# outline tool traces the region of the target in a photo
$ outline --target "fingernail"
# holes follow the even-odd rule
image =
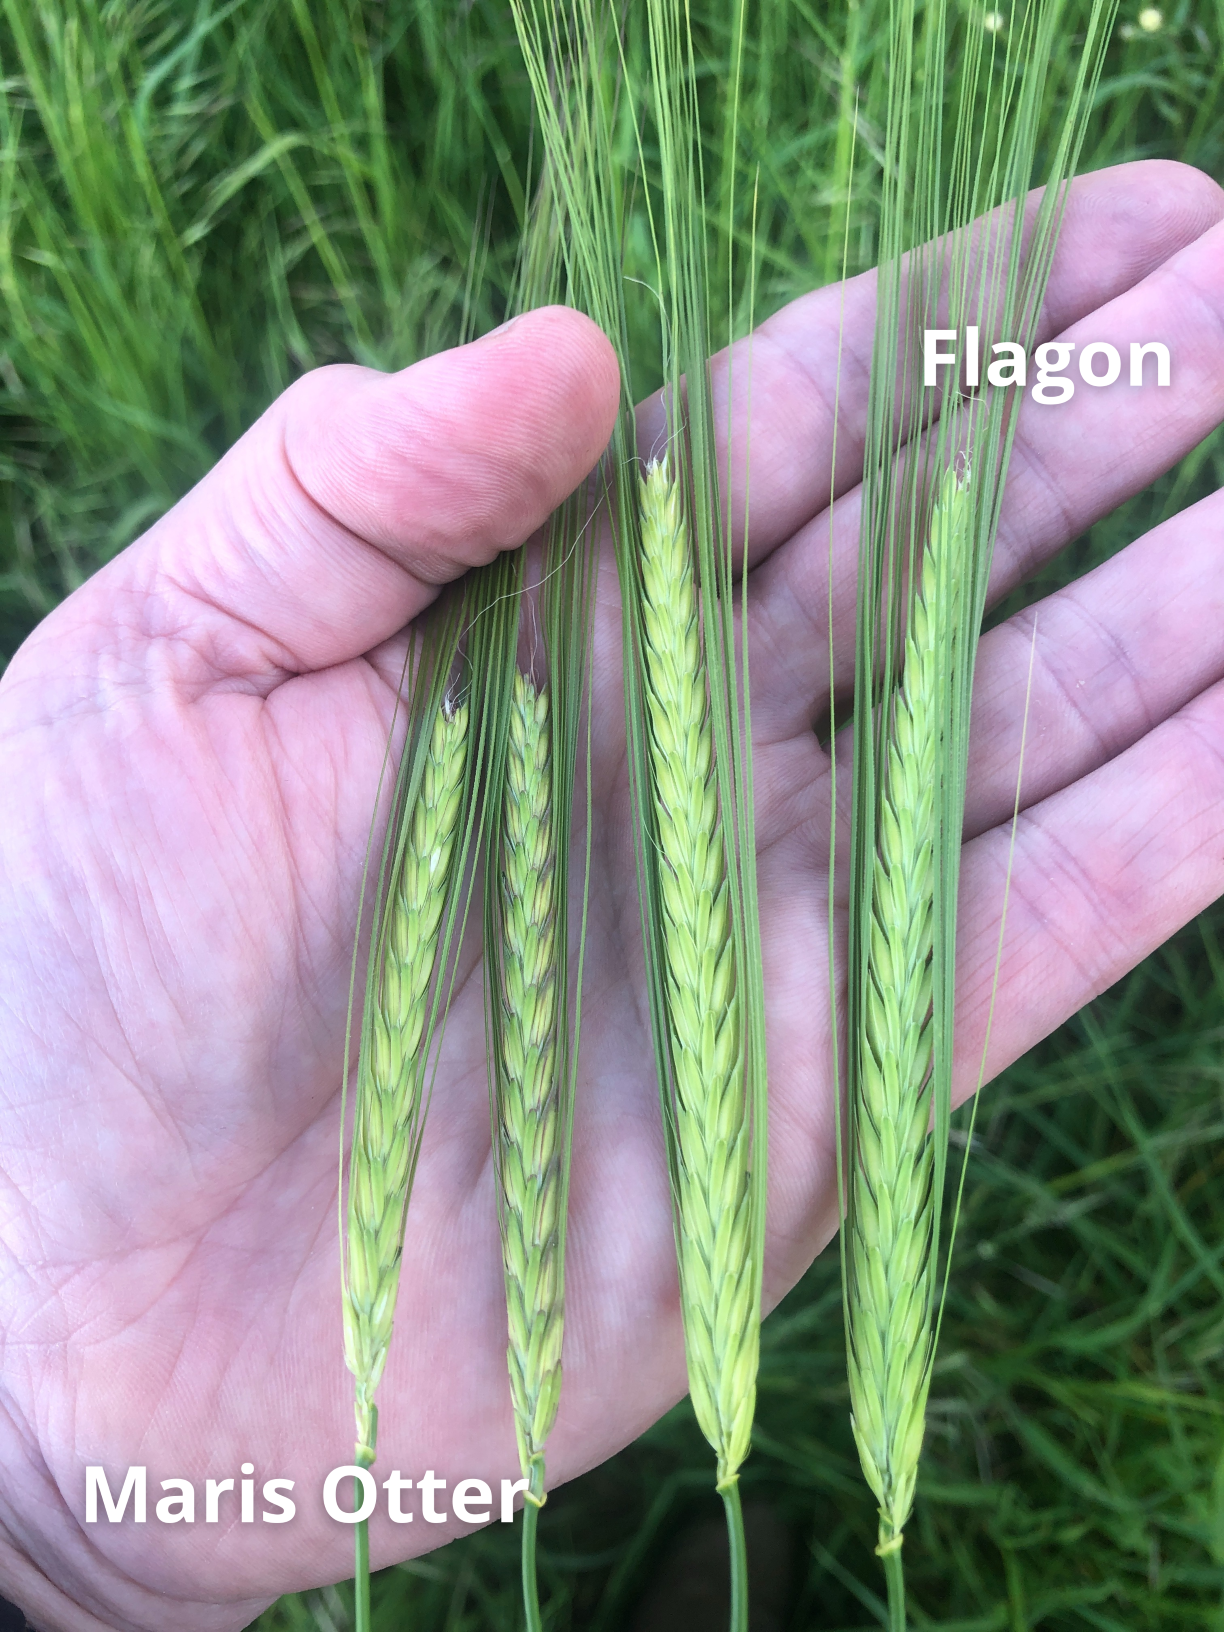
[[[481,338],[488,339],[504,333],[519,323],[525,314],[520,313],[490,331]]]

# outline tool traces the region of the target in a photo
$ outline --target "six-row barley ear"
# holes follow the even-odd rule
[[[850,1208],[849,1375],[853,1430],[868,1483],[880,1504],[879,1552],[884,1556],[898,1549],[913,1502],[930,1376],[934,1298],[931,1096],[933,1054],[932,977],[937,789],[943,696],[953,683],[954,639],[972,516],[969,479],[950,466],[941,479],[904,648],[901,681],[893,709],[879,813],[878,842],[872,881],[872,904]]]
[[[559,1097],[555,1046],[558,985],[555,958],[554,843],[549,696],[520,671],[515,677],[508,732],[502,854],[502,1068],[497,1107],[498,1164],[509,1342],[507,1356],[522,1475],[530,1481],[526,1499],[537,1506],[544,1504],[544,1447],[555,1418],[560,1391],[563,1320],[559,1227],[562,1200]]]
[[[751,1128],[745,1102],[730,899],[696,587],[680,494],[665,460],[649,465],[642,486],[642,580],[649,742],[657,820],[659,884],[664,924],[667,1015],[673,1077],[679,1271],[691,1397],[699,1424],[718,1456],[718,1489],[730,1487],[750,1447],[759,1341],[759,1319],[753,1271],[750,1180]]]
[[[348,1248],[344,1308],[345,1358],[355,1379],[356,1461],[363,1466],[373,1462],[378,1420],[373,1398],[386,1361],[397,1294],[406,1208],[419,1144],[424,1071],[420,1053],[460,815],[468,739],[468,706],[439,707],[408,831],[397,858],[385,915],[377,1005],[370,1018],[358,1085],[348,1211]]]

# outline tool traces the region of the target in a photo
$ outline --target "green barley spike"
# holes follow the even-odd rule
[[[356,1462],[367,1466],[373,1461],[378,1418],[373,1398],[385,1366],[398,1288],[405,1217],[421,1128],[423,1073],[419,1058],[459,822],[467,749],[468,707],[465,703],[452,710],[443,705],[437,713],[421,782],[388,903],[377,1001],[360,1062],[349,1193],[344,1337],[346,1362],[355,1379]]]
[[[679,494],[665,460],[649,466],[642,485],[642,578],[647,709],[657,824],[659,888],[663,908],[667,1014],[672,1065],[679,1273],[691,1396],[699,1425],[718,1456],[718,1489],[732,1487],[750,1446],[759,1344],[759,1311],[752,1254],[751,1129],[745,1098],[729,887],[695,579]]]
[[[561,1122],[555,1048],[558,990],[555,954],[554,843],[549,698],[527,676],[516,672],[509,718],[502,868],[502,1069],[497,1106],[499,1171],[502,1194],[502,1237],[509,1334],[507,1356],[521,1468],[530,1485],[526,1499],[538,1507],[544,1503],[544,1446],[555,1419],[560,1392],[563,1315],[560,1254]]]
[[[922,559],[920,584],[907,631],[900,684],[893,710],[880,805],[877,851],[872,884],[872,908],[850,1205],[849,1377],[853,1428],[865,1476],[879,1503],[881,1557],[897,1551],[912,1507],[930,1379],[935,1280],[931,1251],[933,1220],[931,1115],[933,1050],[932,985],[937,782],[945,698],[950,692],[962,565],[967,559],[972,513],[969,476],[949,467],[942,478]]]

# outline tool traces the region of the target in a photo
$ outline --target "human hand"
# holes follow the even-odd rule
[[[3,1248],[0,1585],[46,1628],[164,1628],[169,1603],[181,1632],[242,1628],[279,1591],[346,1574],[352,1536],[322,1512],[322,1479],[351,1454],[351,1380],[342,1363],[336,1210],[338,1097],[351,940],[368,825],[407,625],[442,582],[526,537],[598,458],[616,410],[615,369],[608,344],[578,315],[549,310],[394,377],[354,368],[324,370],[295,385],[180,505],[52,614],[16,656],[0,687],[0,764],[11,796],[0,844],[4,949]],[[987,1074],[995,1072],[1115,979],[1224,888],[1223,496],[1216,494],[1040,608],[1010,912]],[[806,296],[760,328],[754,342],[750,612],[761,905],[770,1067],[769,1302],[781,1296],[835,1229],[827,948],[829,763],[811,728],[828,706],[828,557],[834,541],[834,662],[848,680],[873,278],[847,285],[834,505],[827,511],[841,291]],[[667,1183],[643,993],[624,763],[618,596],[609,552],[596,611],[593,893],[572,1179],[564,1391],[548,1467],[557,1484],[617,1450],[683,1392],[685,1383]],[[1224,195],[1201,174],[1144,163],[1077,182],[1056,262],[1043,336],[1168,342],[1175,372],[1168,392],[1085,391],[1057,411],[1025,403],[995,564],[996,595],[1176,460],[1224,416]],[[409,1217],[396,1335],[383,1385],[378,1468],[495,1480],[515,1473],[478,974],[457,993]],[[961,1093],[975,1086],[994,959],[1032,641],[1026,616],[982,641],[962,893]],[[293,1523],[173,1526],[83,1525],[84,1466],[147,1464],[151,1498],[164,1477],[239,1477],[295,1479]],[[411,1528],[371,1525],[375,1564],[448,1539],[418,1516]]]

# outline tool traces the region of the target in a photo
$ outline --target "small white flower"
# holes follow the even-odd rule
[[[997,34],[1003,31],[1005,24],[1005,19],[1003,13],[997,10],[992,10],[985,13],[983,19],[983,27],[989,34]]]
[[[1158,32],[1161,28],[1164,20],[1162,12],[1156,6],[1149,6],[1141,10],[1137,19],[1139,27],[1143,32],[1150,34]]]

